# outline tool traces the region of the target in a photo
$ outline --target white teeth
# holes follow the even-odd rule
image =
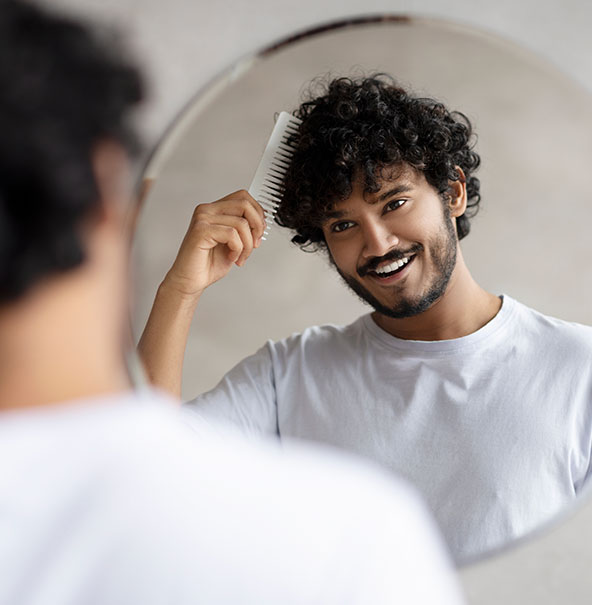
[[[380,275],[380,274],[384,274],[392,272],[400,268],[409,262],[409,257],[406,257],[400,260],[395,261],[376,270],[375,272]]]

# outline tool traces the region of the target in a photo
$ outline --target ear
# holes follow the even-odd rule
[[[457,166],[455,168],[459,176],[459,179],[455,181],[449,181],[450,192],[447,204],[450,211],[450,215],[455,218],[462,216],[466,209],[467,204],[466,177],[461,167]]]

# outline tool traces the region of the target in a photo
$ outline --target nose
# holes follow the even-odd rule
[[[364,245],[362,255],[365,258],[379,257],[384,255],[399,244],[399,239],[396,234],[392,232],[388,225],[384,222],[379,220],[368,220],[362,226],[362,232],[364,240]]]

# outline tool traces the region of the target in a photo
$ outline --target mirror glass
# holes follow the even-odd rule
[[[512,44],[470,29],[443,22],[422,19],[388,18],[325,28],[244,60],[196,97],[161,142],[146,170],[144,195],[135,235],[136,303],[133,328],[139,338],[159,284],[174,258],[195,206],[249,186],[278,111],[295,109],[311,81],[322,76],[360,75],[383,70],[417,94],[436,98],[471,118],[478,135],[477,150],[481,156],[482,206],[461,246],[472,276],[489,292],[507,295],[546,314],[586,324],[592,323],[592,280],[587,278],[591,244],[586,217],[592,214],[587,173],[592,151],[592,110],[588,94],[560,72]],[[277,340],[315,324],[347,324],[368,310],[341,282],[322,254],[306,254],[290,243],[290,234],[275,224],[270,235],[244,267],[234,269],[203,296],[193,325],[185,359],[183,397],[188,399],[214,386],[228,369],[270,339]]]

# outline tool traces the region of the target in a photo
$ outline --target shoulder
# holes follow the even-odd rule
[[[311,326],[300,332],[278,341],[268,341],[267,346],[268,350],[277,355],[289,354],[299,351],[313,352],[314,351],[323,352],[329,348],[333,353],[340,348],[346,348],[354,346],[364,337],[366,314],[347,325],[326,324],[317,326]]]
[[[251,590],[253,602],[282,602],[289,594],[297,602],[309,602],[322,595],[332,595],[328,602],[341,602],[333,594],[347,587],[351,592],[367,584],[366,590],[392,576],[392,569],[407,570],[384,594],[370,592],[372,602],[388,602],[393,595],[413,594],[418,588],[404,586],[412,573],[416,583],[427,568],[451,584],[448,558],[428,514],[413,490],[370,465],[319,449],[284,443],[281,448],[273,442],[246,440],[231,432],[211,432],[207,426],[197,427],[197,434],[178,422],[174,410],[151,410],[144,412],[133,430],[126,419],[122,422],[132,432],[126,452],[117,444],[118,466],[107,469],[116,479],[107,482],[117,504],[117,520],[114,514],[110,531],[126,544],[116,565],[121,569],[142,567],[148,577],[160,577],[162,587],[172,581],[190,592],[198,585],[203,594],[226,594],[235,603]],[[340,577],[341,588],[327,585],[327,578]],[[229,574],[233,577],[233,587],[228,584]],[[310,544],[323,545],[311,551]]]
[[[533,338],[541,348],[547,346],[556,353],[573,355],[584,354],[588,356],[592,355],[592,327],[575,322],[565,320],[550,316],[540,312],[512,299],[509,299],[512,306],[515,327],[519,334],[526,334]]]
[[[449,563],[426,512],[414,493],[377,469],[321,451],[313,451],[295,445],[246,440],[233,433],[212,432],[207,426],[193,423],[193,430],[181,422],[182,413],[174,403],[152,393],[112,399],[109,403],[75,406],[5,423],[1,434],[14,434],[15,442],[28,441],[17,457],[5,438],[0,449],[16,468],[1,478],[4,496],[18,501],[18,486],[27,509],[19,508],[19,518],[27,520],[18,541],[54,554],[44,563],[55,577],[63,577],[62,562],[78,561],[81,574],[100,567],[101,583],[91,578],[84,589],[95,590],[92,599],[120,603],[193,603],[197,601],[274,603],[341,602],[355,593],[361,597],[350,602],[388,603],[399,597],[402,602],[435,602],[428,599],[407,600],[425,589],[420,579],[428,571],[439,593],[455,595]],[[58,541],[43,543],[47,524],[63,528]],[[31,498],[31,485],[52,495],[46,499]],[[72,602],[86,602],[89,595],[78,594]]]
[[[305,446],[289,441],[279,446],[275,440],[247,439],[230,428],[213,427],[194,418],[191,423],[184,422],[184,411],[151,399],[143,404],[141,413],[122,413],[117,431],[122,438],[111,440],[112,451],[108,458],[119,462],[112,472],[114,477],[121,475],[129,489],[153,491],[158,485],[160,494],[168,492],[164,504],[156,494],[152,494],[152,505],[166,504],[171,494],[181,492],[204,512],[211,503],[226,508],[226,512],[247,517],[268,508],[266,502],[274,502],[274,507],[285,507],[284,512],[299,510],[304,519],[313,522],[315,518],[323,518],[323,523],[338,527],[354,514],[361,514],[371,508],[391,517],[392,507],[417,518],[425,513],[413,490],[373,465],[344,454],[321,447]],[[343,510],[343,520],[336,522],[338,507]],[[374,522],[366,517],[363,524],[370,525]],[[237,493],[241,494],[240,503],[236,498]]]

